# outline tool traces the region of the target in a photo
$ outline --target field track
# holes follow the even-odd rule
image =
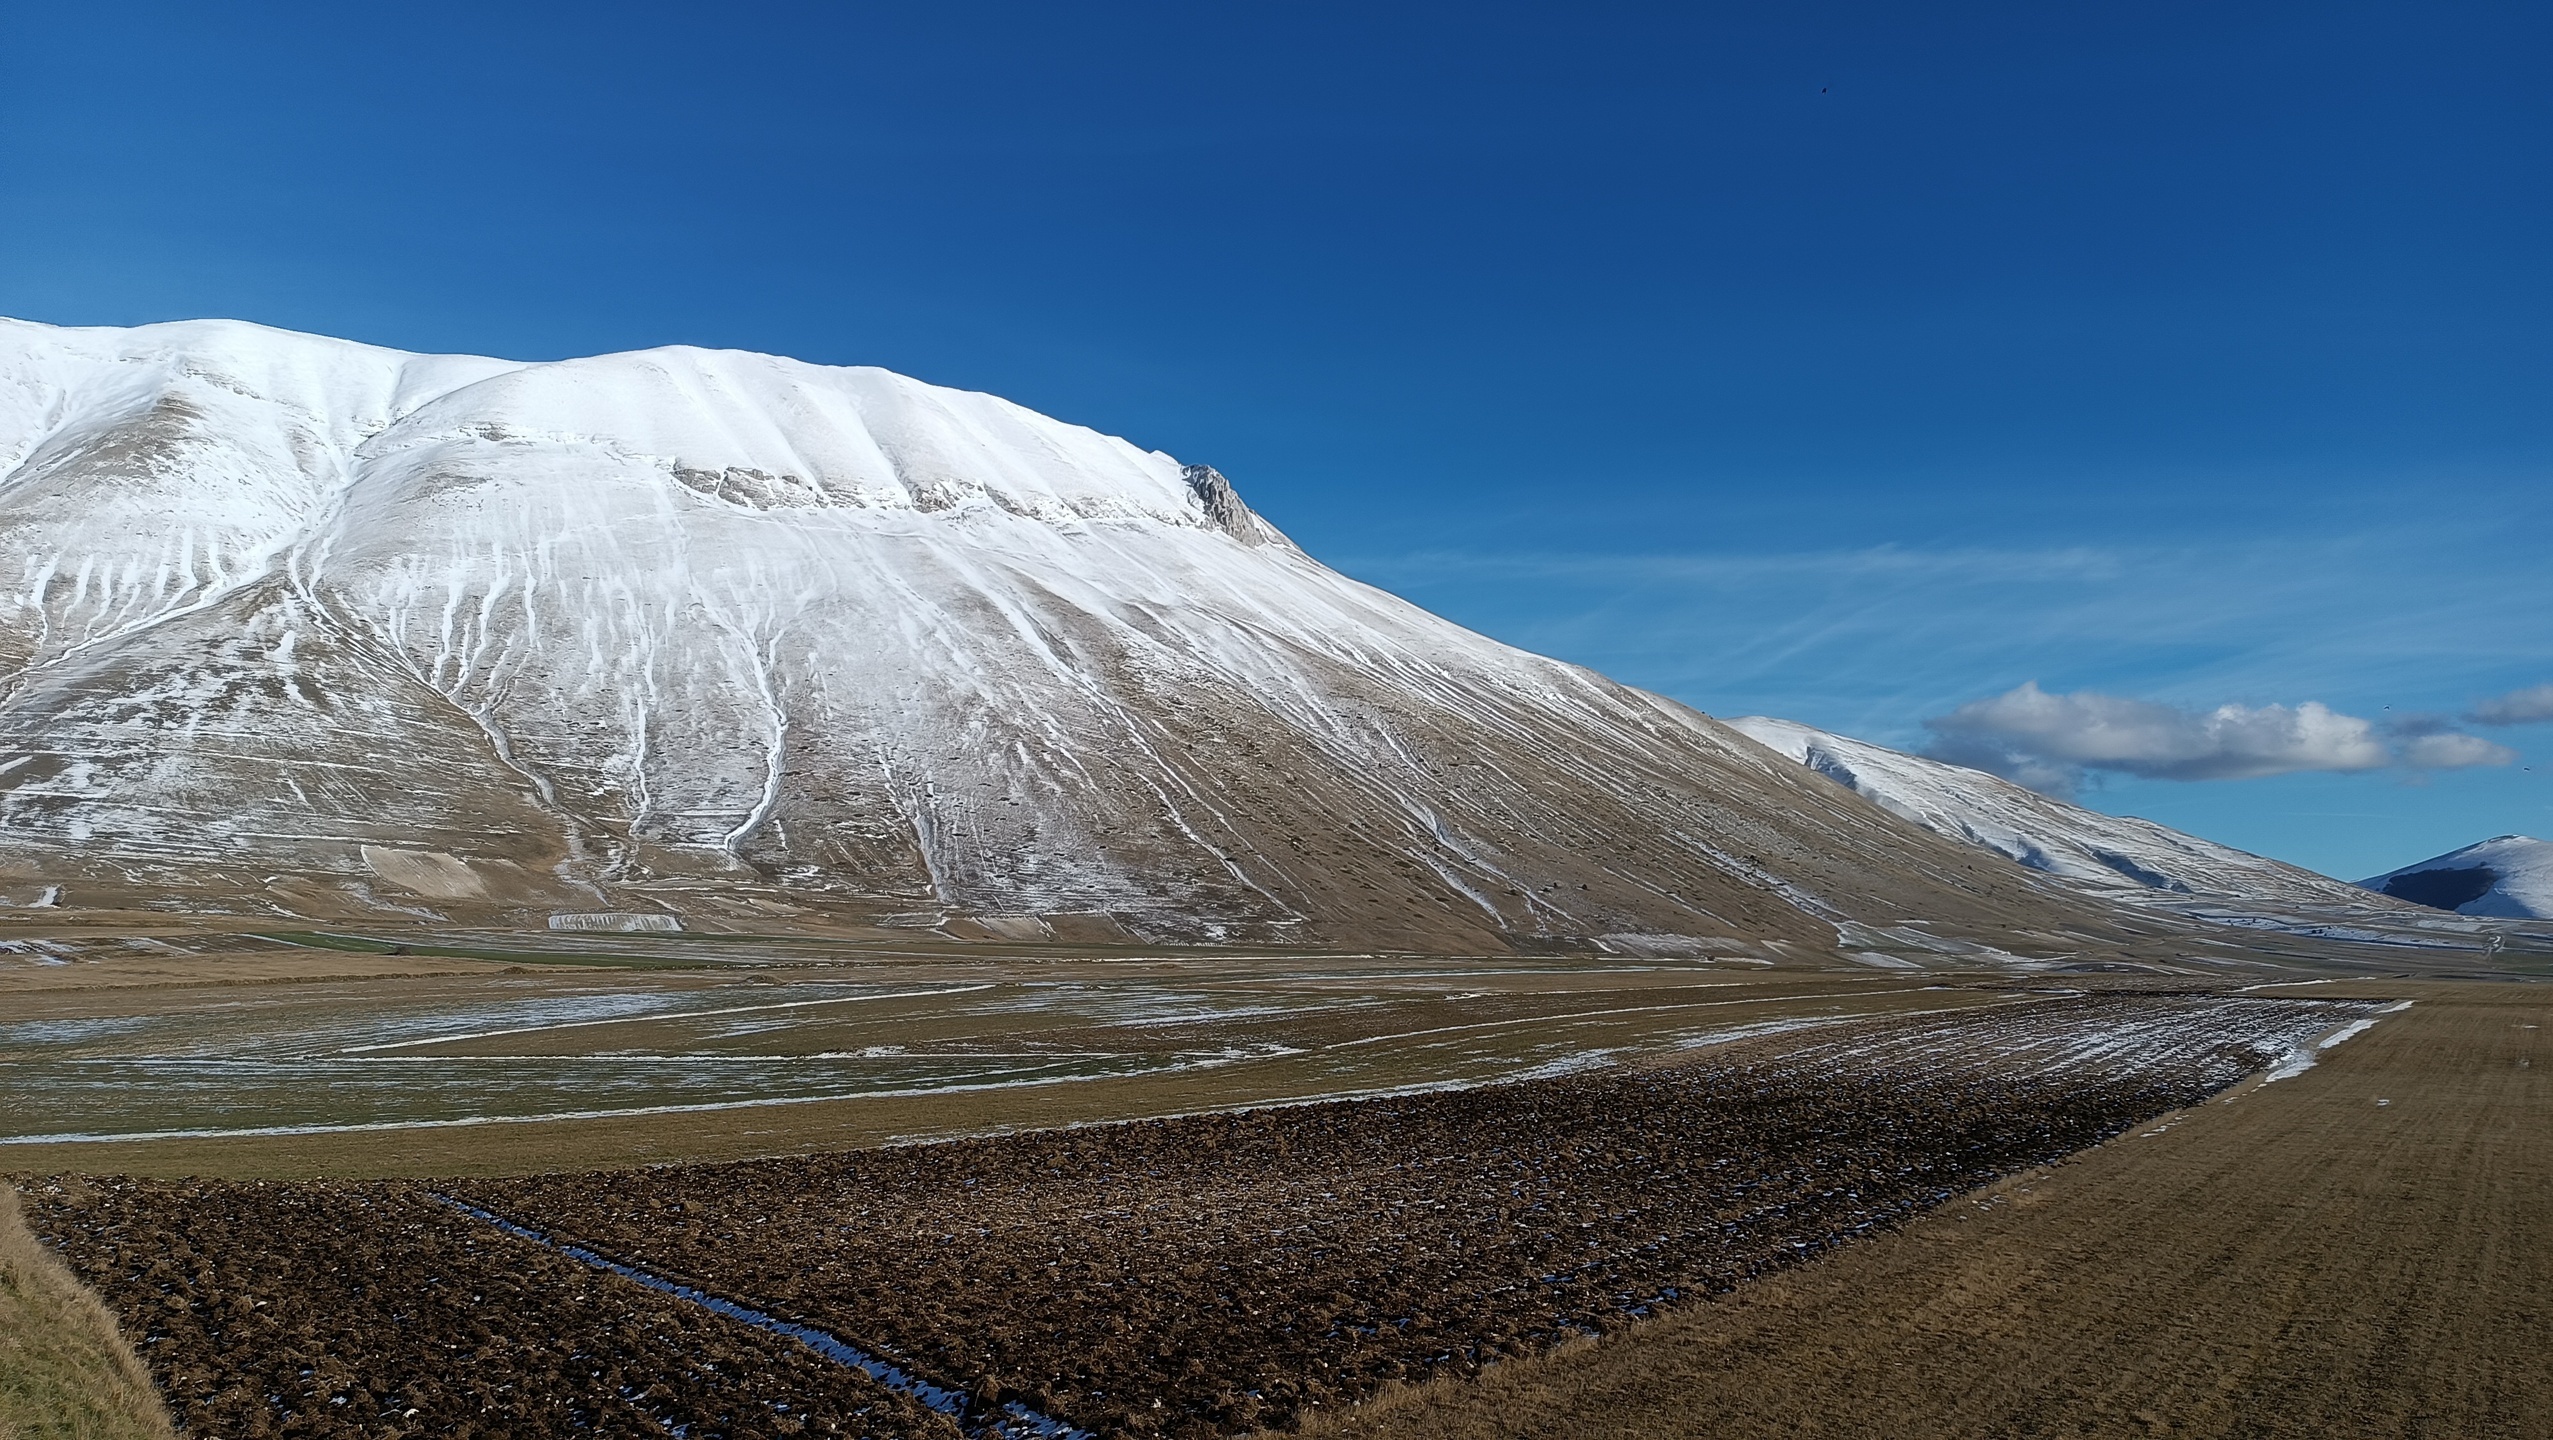
[[[2553,1027],[2553,995],[2534,985],[2394,986],[2419,1003],[2332,1051],[2302,1075],[2197,1107],[2159,1134],[2133,1133],[2054,1169],[2015,1178],[1898,1232],[1572,1353],[1491,1369],[1477,1383],[1414,1388],[1322,1428],[1325,1435],[1425,1440],[1489,1437],[2046,1436],[2544,1437],[2553,1431]],[[2356,987],[2324,985],[2288,993],[2330,995]]]

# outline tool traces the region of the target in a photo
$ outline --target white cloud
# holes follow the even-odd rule
[[[2252,778],[2301,771],[2363,772],[2397,765],[2429,770],[2508,763],[2515,753],[2477,737],[2423,723],[2407,734],[2389,734],[2371,720],[2334,711],[2324,704],[2247,706],[2231,703],[2204,712],[2088,691],[2052,695],[2031,681],[2005,694],[1971,702],[1925,722],[1935,735],[1925,754],[1991,771],[2048,793],[2070,794],[2090,771],[2109,771],[2156,779],[2211,780]]]
[[[2457,732],[2442,732],[2411,737],[2401,744],[2402,764],[2415,769],[2448,769],[2511,764],[2517,757],[2517,752],[2478,736]]]
[[[2516,690],[2482,702],[2474,707],[2467,718],[2472,722],[2487,725],[2516,725],[2553,721],[2553,682]]]

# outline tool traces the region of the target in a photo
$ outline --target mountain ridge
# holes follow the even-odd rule
[[[1918,825],[2092,891],[2125,896],[2153,894],[2324,907],[2362,907],[2372,898],[2357,886],[2134,817],[2113,816],[2055,799],[1984,771],[1889,749],[1794,722],[1760,715],[1727,720],[1728,726]]]

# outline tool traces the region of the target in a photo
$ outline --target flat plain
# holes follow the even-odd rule
[[[1772,969],[1758,961],[1151,950],[1006,952],[998,947],[611,937],[612,953],[518,940],[489,959],[491,941],[405,942],[396,956],[234,932],[55,936],[0,965],[0,1168],[280,1177],[442,1175],[754,1156],[1493,1081],[1705,1046],[1757,1029],[1993,1002],[1998,991],[1940,984],[1931,974]]]
[[[2547,1096],[2535,1071],[2541,987],[2047,966],[2026,972],[1767,966],[1754,957],[1448,957],[861,941],[268,933],[169,926],[148,933],[56,931],[0,956],[0,1166],[20,1177],[31,1222],[110,1306],[189,1430],[222,1434],[1237,1435],[1275,1427],[1386,1435],[2531,1434],[2548,1396],[2532,1348],[2548,1309]]]

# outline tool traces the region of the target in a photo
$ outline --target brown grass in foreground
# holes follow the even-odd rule
[[[1497,1366],[1474,1383],[1415,1386],[1309,1428],[1330,1440],[1467,1440],[1631,1436],[1660,1440],[1837,1436],[2541,1437],[2553,1434],[2553,1371],[2542,1351],[2553,1300],[2553,997],[2537,986],[2410,986],[2420,1003],[2333,1050],[2303,1075],[2207,1104],[2048,1170],[2015,1178],[1894,1234],[1578,1350]]]
[[[15,1188],[0,1182],[0,1440],[166,1440],[171,1428],[145,1369],[120,1334],[111,1315],[34,1236],[23,1223]]]

